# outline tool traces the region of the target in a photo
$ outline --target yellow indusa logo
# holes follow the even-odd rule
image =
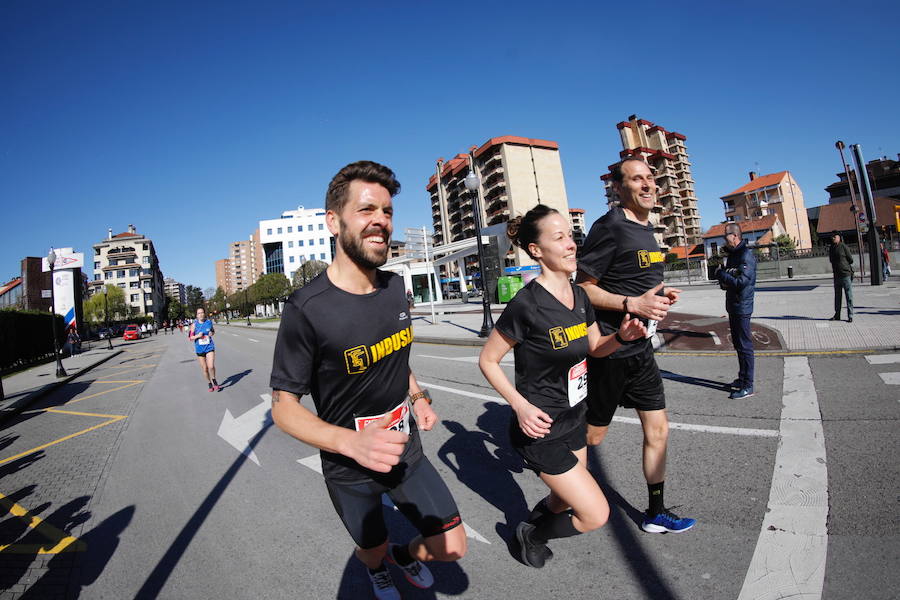
[[[407,346],[413,341],[412,327],[407,327],[370,346],[362,345],[344,350],[345,361],[348,374],[358,374],[364,372],[372,365],[390,354]]]
[[[661,252],[642,250],[638,250],[637,252],[640,268],[648,268],[653,263],[660,262],[664,262],[666,256]]]
[[[586,323],[581,323],[576,325],[565,327],[560,326],[551,328],[549,332],[550,339],[553,349],[559,349],[567,347],[569,343],[583,337],[587,336],[587,327]]]

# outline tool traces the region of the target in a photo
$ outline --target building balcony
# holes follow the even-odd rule
[[[501,209],[488,214],[488,225],[494,225],[503,222],[508,221],[509,217],[509,209]]]

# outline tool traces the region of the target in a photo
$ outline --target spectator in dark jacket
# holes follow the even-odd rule
[[[740,227],[737,223],[727,224],[725,230],[726,246],[728,253],[725,268],[718,271],[717,276],[721,288],[726,291],[726,309],[728,313],[732,342],[738,356],[739,370],[738,378],[732,383],[733,390],[729,397],[733,399],[744,399],[754,395],[754,356],[753,341],[750,329],[750,321],[753,309],[756,274],[756,259],[743,238]]]
[[[832,236],[832,244],[829,250],[829,258],[833,271],[834,297],[834,314],[830,320],[839,322],[842,303],[842,291],[846,297],[848,322],[853,322],[853,296],[852,292],[853,260],[851,253],[843,241],[840,233],[834,232]]]

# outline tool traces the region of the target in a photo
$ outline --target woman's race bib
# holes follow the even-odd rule
[[[587,397],[587,363],[585,358],[571,367],[568,372],[568,400],[571,408],[575,406]]]
[[[202,346],[204,345],[208,345],[210,341],[210,338],[206,335],[202,335],[204,336],[196,340],[198,344]]]
[[[382,418],[387,414],[391,414],[391,420],[387,429],[409,434],[409,427],[410,407],[408,401],[404,400],[403,402],[387,413],[379,415],[359,417],[355,417],[355,426],[357,431],[360,431],[370,424]]]

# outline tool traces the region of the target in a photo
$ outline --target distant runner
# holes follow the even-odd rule
[[[215,364],[215,345],[213,341],[213,336],[215,332],[212,321],[207,320],[204,308],[198,308],[196,312],[196,318],[190,326],[188,336],[194,343],[196,355],[204,376],[208,383],[208,391],[213,392],[219,391],[219,385],[216,379]]]

